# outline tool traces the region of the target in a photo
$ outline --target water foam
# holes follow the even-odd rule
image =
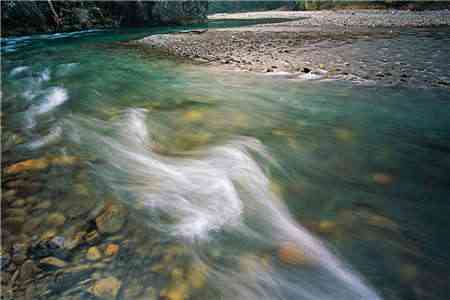
[[[59,106],[68,100],[68,94],[66,89],[59,87],[53,87],[48,91],[48,95],[46,97],[45,101],[38,106],[36,108],[36,113],[39,114],[47,113],[48,112]]]

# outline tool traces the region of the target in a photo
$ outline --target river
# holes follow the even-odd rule
[[[97,284],[106,278],[121,289],[116,290],[118,299],[210,299],[449,299],[450,243],[448,236],[450,208],[450,94],[447,88],[391,86],[334,80],[301,81],[262,75],[224,71],[193,64],[121,42],[168,30],[158,28],[147,30],[96,31],[2,39],[2,191],[8,195],[2,203],[3,250],[25,243],[30,257],[46,271],[32,282],[36,299],[89,299],[101,289]],[[40,253],[43,241],[59,238],[67,241],[80,232],[87,235],[74,248]],[[108,228],[103,227],[99,215],[111,201],[120,208]],[[48,256],[57,257],[67,264],[57,272],[41,262]],[[440,46],[430,29],[429,39],[434,41],[432,52]],[[85,267],[86,273],[74,273],[75,267]],[[412,63],[422,58],[411,56]]]

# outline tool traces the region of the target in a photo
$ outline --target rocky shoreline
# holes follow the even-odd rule
[[[362,10],[356,11],[281,12],[279,11],[267,12],[210,15],[210,20],[234,19],[286,18],[288,22],[243,27],[154,35],[145,38],[137,42],[155,49],[159,49],[169,54],[226,69],[262,73],[302,80],[328,78],[341,78],[364,82],[375,81],[390,85],[403,84],[418,86],[449,86],[449,71],[430,68],[422,61],[414,65],[409,59],[408,49],[400,49],[395,45],[397,37],[403,37],[408,30],[414,30],[416,35],[427,35],[430,28],[438,28],[445,34],[450,33],[450,10],[419,12]],[[427,60],[429,53],[414,53]],[[442,60],[449,58],[447,53],[440,53]]]

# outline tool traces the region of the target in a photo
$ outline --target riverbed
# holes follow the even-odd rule
[[[450,97],[446,84],[408,84],[324,77],[298,78],[235,71],[198,64],[129,42],[153,34],[168,33],[167,27],[142,30],[98,31],[36,36],[2,40],[2,190],[2,293],[10,299],[244,299],[448,299],[450,270],[449,241],[445,236],[449,225],[450,117]],[[358,54],[368,57],[380,55],[369,51],[386,47],[404,48],[419,55],[407,57],[407,64],[422,64],[425,53],[447,53],[448,43],[441,28],[407,29],[388,39],[370,39]],[[438,56],[430,56],[429,63],[445,81],[449,71]],[[429,42],[414,44],[416,34]],[[170,28],[173,32],[190,28]]]

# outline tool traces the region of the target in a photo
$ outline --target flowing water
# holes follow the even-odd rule
[[[24,240],[40,241],[48,234],[68,240],[73,232],[88,232],[84,242],[62,256],[71,267],[83,266],[89,271],[87,276],[67,276],[73,269],[63,267],[57,280],[51,272],[35,280],[35,297],[55,299],[92,299],[92,283],[113,276],[121,282],[118,299],[405,299],[449,299],[450,242],[447,236],[450,187],[450,96],[447,88],[426,88],[388,87],[339,81],[298,81],[260,75],[220,71],[162,56],[149,50],[119,43],[158,31],[89,32],[36,36],[2,41],[2,141],[3,193],[16,192],[13,204],[25,200],[26,222],[17,228],[12,221],[4,225],[3,246]],[[102,230],[96,217],[110,199],[127,211],[116,230]],[[100,249],[102,259],[88,259],[85,254],[92,245]],[[110,244],[119,245],[118,253],[112,257],[107,255]],[[2,202],[4,220],[14,210]],[[429,38],[439,48],[431,30]],[[42,259],[40,255],[32,251],[30,255]]]

